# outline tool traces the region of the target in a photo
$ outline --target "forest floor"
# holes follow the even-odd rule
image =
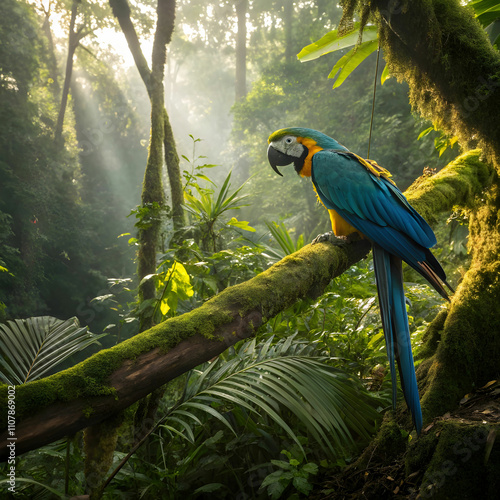
[[[426,470],[418,470],[406,476],[405,454],[401,454],[391,463],[377,463],[377,459],[369,460],[367,466],[361,469],[354,464],[348,467],[341,472],[324,480],[320,488],[310,496],[310,500],[365,500],[406,499],[410,500],[433,497],[433,493],[423,494],[419,491]],[[495,380],[490,382],[475,392],[467,395],[460,401],[460,405],[455,411],[447,413],[437,418],[430,424],[422,430],[422,434],[432,433],[436,422],[443,420],[453,420],[459,423],[477,423],[498,424],[500,420],[500,381]]]

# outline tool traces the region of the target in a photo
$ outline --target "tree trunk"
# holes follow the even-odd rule
[[[248,0],[236,0],[235,6],[237,17],[237,24],[238,28],[236,40],[236,66],[235,89],[235,100],[238,101],[246,97],[246,43],[247,33],[246,22],[246,16],[248,5]]]
[[[468,9],[457,0],[415,0],[411,2],[396,2],[392,0],[374,0],[371,6],[379,27],[379,37],[391,74],[408,82],[410,101],[414,109],[451,135],[457,136],[464,147],[480,146],[493,167],[480,200],[468,195],[460,205],[469,211],[469,246],[471,264],[454,294],[449,309],[439,313],[427,332],[421,362],[417,370],[424,420],[424,430],[420,439],[407,442],[389,413],[379,434],[358,462],[335,480],[335,484],[351,482],[353,488],[340,492],[338,497],[356,495],[362,487],[364,498],[380,498],[380,492],[359,483],[355,478],[369,463],[372,477],[375,464],[379,463],[381,471],[398,460],[403,464],[401,487],[411,473],[411,488],[419,490],[419,497],[436,499],[461,498],[496,498],[499,486],[500,451],[494,441],[500,427],[484,408],[476,410],[481,417],[476,422],[472,410],[465,416],[459,401],[498,376],[500,353],[500,317],[497,310],[500,299],[500,187],[498,180],[500,169],[500,54],[491,45],[484,31]]]
[[[172,212],[174,229],[178,229],[184,225],[183,191],[179,165],[179,157],[177,153],[175,142],[168,114],[165,108],[163,111],[163,126],[164,136],[163,140],[164,154],[171,191]],[[151,73],[141,48],[140,43],[130,17],[130,9],[127,0],[109,0],[113,13],[118,20],[121,28],[126,38],[129,47],[141,77],[146,87],[150,99],[152,99]],[[170,7],[171,19],[165,19],[164,36],[165,40],[170,41],[174,27],[175,15],[175,0]]]
[[[174,136],[167,111],[165,108],[163,113],[164,125],[164,153],[170,187],[174,230],[178,230],[185,225],[185,221],[183,205],[184,201],[184,194],[180,171],[180,163],[178,154],[176,149]]]
[[[48,68],[50,77],[52,80],[53,95],[58,96],[60,92],[59,79],[59,74],[53,38],[51,30],[50,21],[50,4],[47,11],[44,11],[45,16],[42,28],[44,33],[47,40],[48,48]]]
[[[146,59],[141,48],[139,40],[130,16],[130,8],[127,0],[109,0],[109,3],[112,10],[113,14],[117,19],[124,35],[137,68],[149,95],[151,95],[151,90],[150,79],[151,73]]]
[[[64,81],[60,107],[54,135],[56,145],[62,146],[63,142],[62,134],[65,114],[68,100],[72,74],[73,68],[73,62],[74,54],[79,43],[79,39],[77,34],[75,31],[75,23],[78,10],[78,6],[81,0],[74,0],[72,6],[69,31],[68,40],[68,51],[66,65],[65,77]]]
[[[252,336],[262,324],[301,298],[319,296],[330,281],[365,256],[369,249],[369,244],[365,239],[343,247],[336,247],[326,243],[307,246],[245,283],[228,288],[192,312],[168,320],[110,349],[103,350],[76,366],[43,379],[16,387],[16,449],[18,454],[39,447],[101,421],[129,406],[172,379],[219,354],[240,340]],[[436,175],[425,179],[407,198],[423,213],[435,215],[481,192],[489,174],[487,166],[478,161],[477,152],[453,163]],[[7,386],[0,386],[0,460],[5,460],[8,452],[7,411]]]
[[[142,206],[146,211],[142,226],[139,231],[138,276],[140,282],[145,276],[156,273],[156,251],[158,246],[161,223],[161,211],[164,206],[164,194],[162,180],[163,156],[163,146],[165,139],[165,123],[166,111],[164,107],[164,86],[163,82],[166,60],[166,45],[170,42],[175,20],[175,0],[158,0],[157,15],[157,23],[153,47],[152,62],[152,68],[150,76],[151,122],[151,133],[149,153],[143,184],[142,199]],[[139,284],[139,303],[156,298],[155,281],[151,279]],[[153,315],[145,313],[140,318],[140,332],[153,326]],[[168,148],[172,148],[172,141],[167,141]],[[145,310],[150,312],[152,307]]]
[[[391,71],[409,82],[412,106],[448,132],[458,136],[464,145],[479,144],[487,154],[498,174],[500,171],[500,54],[491,45],[485,32],[467,9],[461,6],[458,0],[417,1],[409,3],[406,9],[390,10],[392,3],[386,0],[375,1],[379,18],[381,42]],[[481,206],[473,211],[470,220],[470,236],[471,266],[453,299],[435,356],[422,367],[421,372],[425,371],[425,386],[423,400],[424,417],[431,418],[453,407],[474,385],[479,386],[497,375],[500,356],[500,316],[487,307],[500,303],[500,282],[496,277],[500,268],[499,206],[498,187],[496,181],[489,190]],[[488,318],[488,327],[486,331],[482,319]]]

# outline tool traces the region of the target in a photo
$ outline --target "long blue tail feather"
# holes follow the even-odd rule
[[[397,360],[404,397],[411,412],[413,421],[419,435],[422,427],[422,415],[412,353],[409,328],[403,284],[402,263],[400,258],[389,253],[374,242],[373,249],[374,265],[383,327],[390,367],[393,390],[393,408],[396,404],[397,382],[395,367],[395,359]]]

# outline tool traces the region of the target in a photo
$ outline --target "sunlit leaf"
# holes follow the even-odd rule
[[[360,22],[354,24],[353,30],[339,38],[337,30],[332,31],[323,36],[321,39],[303,48],[297,56],[300,61],[303,62],[310,61],[328,53],[350,47],[356,44],[359,38],[359,32]],[[377,40],[378,34],[377,26],[365,26],[362,34],[364,42],[373,41]]]
[[[157,288],[161,291],[160,310],[164,317],[171,309],[175,313],[177,310],[178,300],[186,300],[193,296],[194,292],[190,277],[182,263],[176,261],[166,272],[160,274],[158,279]]]
[[[195,177],[202,179],[214,185],[216,184],[210,179],[210,178],[203,174],[196,174]]]
[[[250,226],[248,221],[239,221],[234,217],[227,222],[227,225],[230,225],[244,230],[246,231],[253,232],[257,231],[254,228]]]
[[[424,137],[428,135],[430,133],[435,130],[434,126],[431,126],[422,131],[417,138],[417,140],[419,140]]]
[[[378,48],[378,39],[369,41],[363,42],[359,46],[352,49],[337,62],[328,76],[328,78],[337,78],[332,88],[338,88],[355,69],[372,53]]]
[[[387,79],[391,78],[391,74],[390,76],[388,65],[385,65],[381,75],[381,85],[383,85]]]

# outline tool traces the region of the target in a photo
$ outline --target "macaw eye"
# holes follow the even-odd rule
[[[293,139],[289,137],[285,139],[285,143],[287,144],[291,144],[293,141]]]

